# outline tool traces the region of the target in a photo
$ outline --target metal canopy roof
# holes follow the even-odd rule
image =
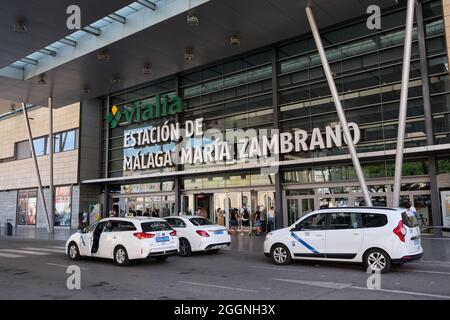
[[[304,9],[310,0],[199,0],[199,3],[206,2],[189,11],[198,15],[201,24],[195,27],[186,25],[186,11],[171,16],[166,14],[166,18],[140,31],[114,41],[107,45],[107,51],[110,57],[109,61],[99,61],[98,54],[105,42],[99,41],[96,48],[85,54],[79,55],[45,71],[47,85],[38,84],[38,77],[34,76],[26,80],[21,80],[0,76],[0,99],[9,100],[5,103],[0,100],[0,114],[8,111],[11,106],[10,100],[46,105],[47,98],[52,94],[56,107],[103,95],[124,89],[238,54],[310,31]],[[127,0],[101,1],[79,0],[10,0],[0,2],[0,69],[49,46],[56,41],[70,35],[73,31],[66,29],[66,7],[72,4],[80,5],[82,12],[82,23],[84,27],[102,20],[119,25],[130,27],[117,19],[102,19],[116,12],[126,15],[125,11],[119,11],[136,1]],[[318,25],[322,28],[356,17],[365,15],[367,6],[376,4],[383,8],[395,5],[396,0],[315,0],[312,4]],[[15,33],[13,29],[14,17],[18,15],[25,16],[27,28],[27,33]],[[240,33],[241,43],[239,47],[229,45],[228,40],[233,33]],[[156,0],[155,15],[159,12],[157,7],[176,2],[188,2],[188,0]],[[193,61],[187,62],[184,58],[185,47],[193,47],[195,56]],[[150,62],[152,71],[150,75],[144,75],[141,70],[145,62]],[[120,76],[120,83],[112,85],[110,79]],[[90,36],[101,40],[102,33],[98,36]],[[45,59],[53,59],[47,52]],[[57,49],[55,59],[59,56]]]

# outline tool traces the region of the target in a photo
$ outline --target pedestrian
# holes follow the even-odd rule
[[[268,230],[266,231],[270,232],[274,230],[275,230],[276,221],[275,214],[276,216],[275,208],[273,206],[269,208],[268,215]]]
[[[217,223],[222,226],[224,226],[224,218],[223,213],[221,208],[218,208],[216,212],[217,219]]]
[[[230,219],[229,223],[230,227],[230,233],[235,235],[237,232],[238,223],[237,218],[237,211],[236,209],[232,209],[231,211],[230,209]]]
[[[249,236],[251,235],[250,222],[250,215],[249,211],[245,205],[242,207],[241,216],[242,226],[241,235],[245,235],[244,234],[246,231],[249,232]]]
[[[84,210],[82,216],[82,227],[83,229],[87,227],[88,227],[89,223],[89,215],[87,211],[88,210]]]
[[[254,224],[256,228],[256,236],[260,236],[259,235],[262,231],[262,227],[261,214],[260,207],[258,206],[255,212],[254,219]]]
[[[410,205],[410,206],[409,210],[413,213],[416,218],[417,218],[417,212],[416,208],[415,208],[413,203],[409,203]]]
[[[205,208],[201,207],[203,208],[200,208],[200,216],[204,217],[202,218],[207,218],[208,214]]]
[[[406,209],[406,213],[408,217],[412,224],[415,224],[415,220],[417,219],[416,213],[416,209],[413,207],[409,201],[406,201],[404,204],[404,208]],[[411,209],[412,207],[413,209],[413,210]]]
[[[150,209],[148,208],[147,207],[143,215],[143,216],[148,217],[150,217]]]

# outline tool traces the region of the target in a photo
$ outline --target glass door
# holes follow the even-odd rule
[[[418,195],[413,195],[413,202],[415,209],[416,207],[417,218],[419,225],[420,229],[427,229],[431,224],[432,226],[431,215],[431,195],[423,194],[416,194]]]
[[[287,201],[288,223],[288,225],[292,225],[294,223],[299,219],[310,212],[314,211],[314,198],[308,198],[299,197],[295,198],[288,198]]]

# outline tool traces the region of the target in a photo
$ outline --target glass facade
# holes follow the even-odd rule
[[[138,148],[123,146],[125,133],[138,128],[150,129],[166,122],[180,122],[203,118],[203,130],[217,129],[224,134],[229,129],[279,129],[284,132],[302,129],[311,134],[315,127],[324,132],[326,126],[335,126],[339,121],[312,35],[306,34],[224,61],[173,76],[165,80],[110,96],[109,105],[104,104],[105,128],[108,128],[106,116],[113,105],[129,110],[134,106],[154,102],[156,97],[164,99],[179,96],[182,101],[182,113],[132,125],[123,124],[103,131],[103,170],[107,165],[108,178],[127,177],[151,173],[172,173],[176,171],[199,170],[197,175],[181,176],[179,186],[180,191],[191,193],[210,189],[247,188],[276,187],[276,175],[255,173],[254,168],[231,173],[214,173],[207,175],[204,170],[224,166],[216,164],[188,165],[148,170],[131,173],[123,170],[124,156],[175,149],[174,142]],[[387,205],[392,191],[391,183],[371,183],[370,180],[392,180],[394,173],[394,163],[392,151],[396,149],[405,28],[405,7],[382,13],[382,30],[367,30],[365,17],[320,31],[327,57],[349,122],[357,123],[362,135],[356,147],[358,153],[375,152],[361,161],[365,176],[369,180],[371,191],[375,193],[373,201],[379,205]],[[450,143],[450,92],[448,62],[441,0],[422,2],[427,63],[433,127],[428,129],[425,124],[422,72],[420,62],[417,24],[414,24],[406,126],[405,148],[427,146],[427,133],[432,135],[435,145]],[[302,161],[312,164],[281,166],[280,185],[285,186],[311,184],[324,184],[357,181],[353,166],[346,160],[336,160],[326,165],[320,162],[322,157],[346,156],[348,152],[345,146],[289,153],[282,156],[280,161]],[[287,199],[289,220],[314,208],[341,205],[364,205],[360,189],[350,185],[342,190],[331,189],[328,185],[311,188],[314,201],[306,196],[307,185],[295,190],[300,194],[290,196],[304,198]],[[426,156],[407,155],[403,167],[403,177],[429,177],[429,164]],[[420,204],[423,216],[430,224],[429,209],[430,187],[420,195],[406,188],[402,190],[409,199]],[[449,172],[447,156],[440,156],[437,163],[439,173]],[[193,138],[185,141],[187,145],[209,144],[214,142],[206,139],[199,141]],[[144,208],[149,203],[143,198],[133,202]],[[164,179],[155,179],[147,183],[161,183]],[[386,151],[391,152],[387,157],[382,154]],[[195,197],[189,202],[197,202]]]

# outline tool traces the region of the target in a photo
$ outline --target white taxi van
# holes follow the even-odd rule
[[[373,207],[340,207],[342,208],[323,209],[311,212],[300,219],[288,228],[280,229],[267,234],[264,244],[264,252],[266,256],[271,257],[274,264],[288,264],[293,259],[322,260],[363,263],[365,267],[382,273],[389,271],[392,265],[398,265],[421,258],[423,253],[420,231],[415,216],[408,214],[405,209],[397,208]]]
[[[133,218],[105,218],[83,230],[84,231],[72,234],[66,242],[65,251],[71,260],[76,260],[82,257],[96,257],[109,259],[113,259],[118,266],[128,265],[130,260],[153,258],[160,260],[165,260],[168,256],[178,254],[179,244],[176,232],[165,220],[157,218],[139,217]]]

